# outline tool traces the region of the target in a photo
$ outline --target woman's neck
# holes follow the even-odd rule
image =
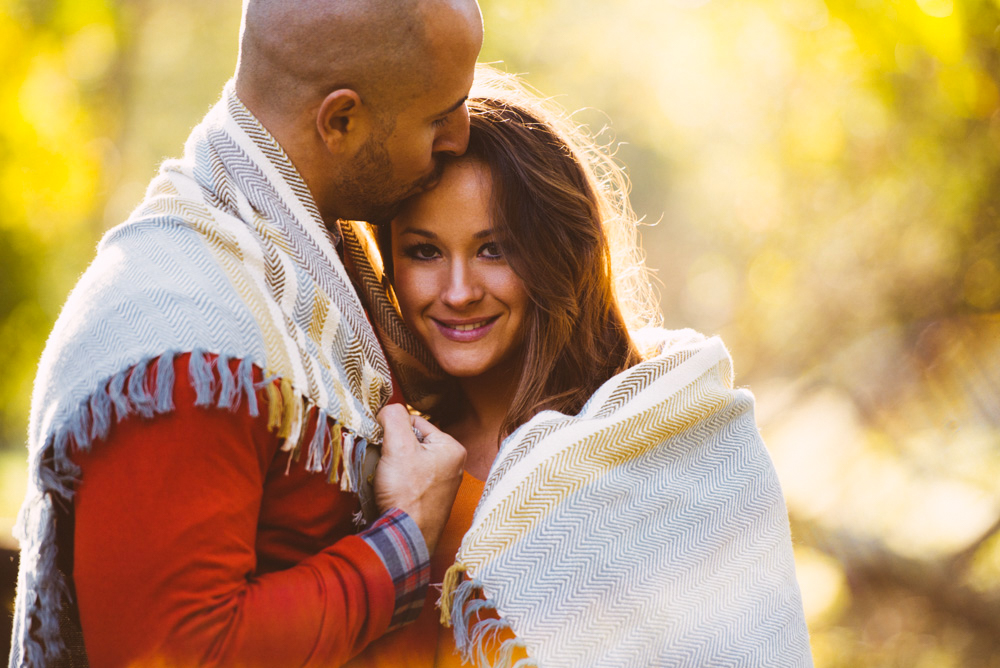
[[[466,471],[475,478],[485,480],[498,451],[500,431],[516,387],[517,377],[508,373],[498,365],[486,373],[474,378],[458,379],[466,400],[467,411],[461,419],[450,427],[449,431],[467,449]]]

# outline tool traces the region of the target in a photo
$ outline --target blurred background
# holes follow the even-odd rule
[[[666,324],[724,336],[735,358],[738,384],[751,387],[758,398],[758,420],[778,469],[789,506],[800,578],[817,666],[1000,666],[1000,24],[1000,0],[481,0],[487,30],[482,59],[517,74],[576,114],[627,165],[649,266],[654,269]],[[33,374],[48,331],[104,231],[126,218],[162,159],[179,154],[186,135],[218,97],[235,64],[240,7],[236,0],[0,0],[0,204],[0,595],[0,651],[5,656],[17,550],[9,532],[24,492],[26,426]]]

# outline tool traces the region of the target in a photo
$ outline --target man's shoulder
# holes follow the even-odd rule
[[[214,249],[211,240],[191,226],[190,221],[178,216],[131,220],[111,230],[102,241],[97,254],[68,298],[56,328],[70,327],[74,336],[86,335],[92,328],[118,327],[136,329],[145,320],[148,327],[165,330],[202,323],[209,325],[216,317],[233,321],[228,324],[252,320],[237,289],[242,268],[238,262],[224,263],[229,251],[221,241]]]
[[[94,259],[69,296],[47,342],[36,379],[32,411],[65,412],[86,399],[105,381],[126,369],[166,353],[179,353],[199,350],[254,360],[266,359],[262,326],[240,294],[240,279],[231,274],[199,237],[180,220],[160,218],[131,221],[109,232]],[[33,421],[42,419],[44,415],[34,415]]]

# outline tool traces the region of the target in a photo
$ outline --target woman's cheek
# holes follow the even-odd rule
[[[404,258],[395,268],[395,289],[404,321],[413,329],[417,324],[417,318],[422,309],[431,301],[427,271],[413,266],[414,262],[409,258]]]

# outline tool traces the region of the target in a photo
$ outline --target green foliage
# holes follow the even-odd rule
[[[92,257],[94,246],[105,229],[124,220],[140,198],[160,159],[178,153],[189,130],[218,95],[234,64],[239,15],[237,5],[184,2],[114,2],[110,0],[6,1],[0,14],[0,62],[6,75],[0,80],[0,243],[5,252],[0,279],[0,331],[6,344],[0,350],[4,373],[0,388],[0,447],[23,447],[33,374],[47,334],[70,288]]]
[[[108,109],[117,91],[106,75],[116,59],[116,12],[107,2],[13,2],[0,17],[0,59],[6,76],[0,81],[0,242],[4,251],[4,269],[0,277],[0,333],[5,343],[0,352],[4,381],[0,387],[0,442],[22,444],[34,368],[47,333],[69,286],[86,261],[100,227],[95,218],[105,193],[102,181],[104,159],[102,138],[112,131]]]

